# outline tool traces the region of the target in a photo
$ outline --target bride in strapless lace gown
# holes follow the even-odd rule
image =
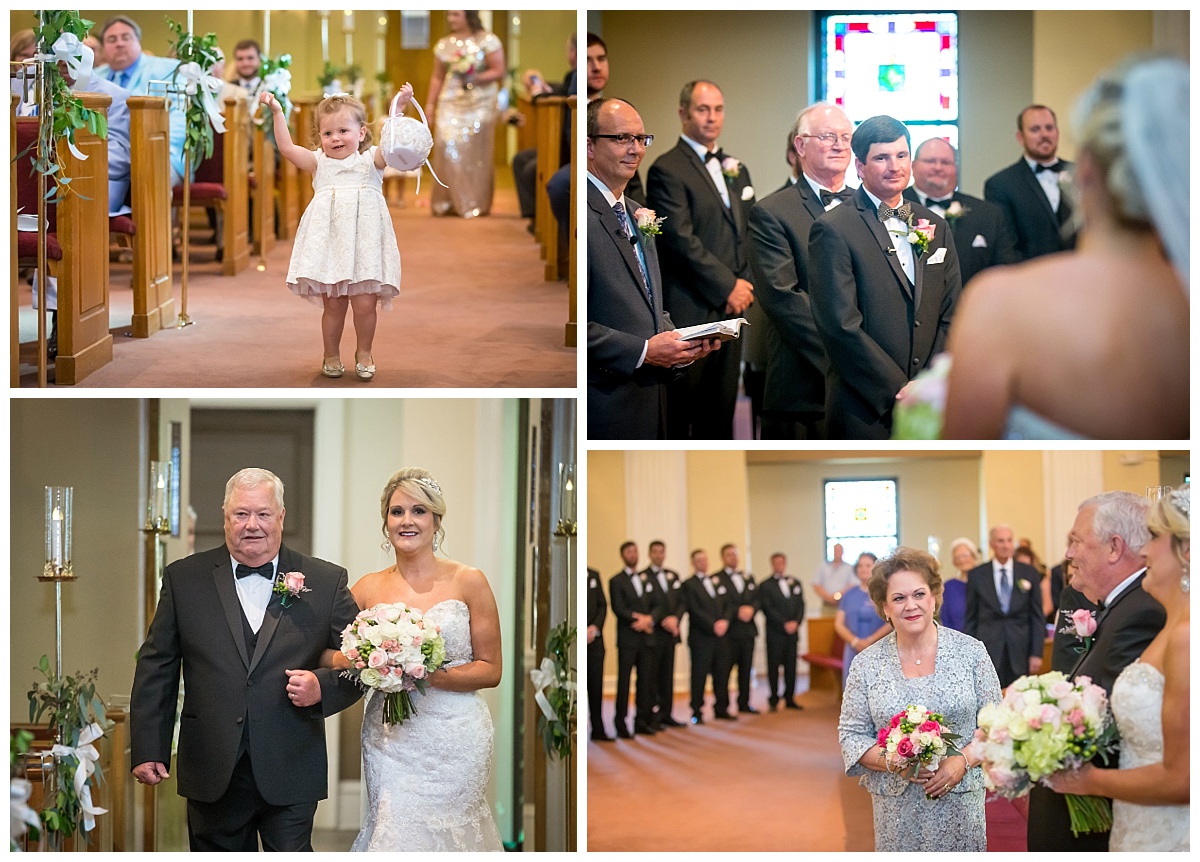
[[[493,721],[479,690],[496,686],[501,676],[500,622],[493,594],[482,571],[434,554],[445,534],[440,525],[446,509],[441,489],[426,470],[409,469],[393,474],[380,499],[385,534],[396,555],[396,566],[362,577],[351,589],[360,608],[399,602],[423,610],[426,618],[437,624],[445,642],[447,664],[430,676],[426,692],[412,694],[416,715],[390,727],[382,721],[383,696],[374,692],[367,702],[361,734],[368,814],[351,851],[502,851],[504,847],[486,794],[494,756]],[[335,666],[345,666],[345,659],[339,653],[327,654]]]
[[[1186,486],[1172,491],[1151,504],[1146,520],[1152,537],[1140,550],[1147,569],[1142,588],[1162,604],[1168,614],[1165,626],[1137,660],[1123,670],[1113,685],[1110,700],[1121,738],[1119,769],[1103,769],[1087,764],[1075,773],[1059,773],[1050,779],[1051,788],[1060,793],[1107,796],[1113,798],[1113,822],[1108,849],[1115,851],[1186,851],[1190,849],[1190,602],[1190,491]]]

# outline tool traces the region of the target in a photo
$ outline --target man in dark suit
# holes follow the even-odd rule
[[[959,152],[944,139],[935,137],[927,140],[918,147],[913,160],[913,185],[903,192],[906,199],[922,204],[947,220],[953,234],[964,288],[977,273],[990,266],[1016,263],[1020,261],[1015,238],[1002,210],[992,203],[957,191]]]
[[[1085,500],[1080,506],[1071,531],[1066,557],[1077,567],[1070,583],[1100,607],[1090,648],[1079,657],[1069,674],[1073,679],[1084,675],[1111,694],[1112,686],[1119,674],[1138,658],[1166,623],[1165,609],[1141,587],[1146,572],[1138,549],[1151,537],[1145,526],[1146,499],[1128,492],[1107,492]],[[1071,834],[1070,818],[1064,797],[1037,784],[1031,789],[1026,842],[1030,851],[1108,851],[1109,833],[1088,833],[1076,837]],[[1097,758],[1094,765],[1116,768],[1117,756],[1110,755],[1107,765]]]
[[[781,187],[776,192],[783,191],[789,188],[795,184],[801,171],[801,166],[794,142],[796,134],[796,128],[794,124],[788,133],[785,152],[785,157],[789,172],[789,177]]]
[[[626,542],[620,548],[625,567],[610,579],[609,596],[617,631],[618,673],[615,710],[616,736],[623,739],[632,738],[627,721],[630,675],[636,667],[636,674],[634,733],[653,735],[655,731],[653,717],[655,694],[657,651],[655,628],[664,615],[664,598],[655,582],[644,573],[636,570],[638,551],[635,542]]]
[[[813,318],[809,292],[809,234],[813,222],[854,194],[844,184],[851,157],[850,140],[854,128],[845,113],[838,107],[820,102],[801,111],[791,132],[791,147],[798,160],[801,181],[761,200],[750,212],[749,222],[757,299],[771,324],[763,410],[763,439],[813,439],[821,437],[828,361]]]
[[[546,81],[538,69],[528,69],[521,78],[532,102],[543,96],[567,96],[576,94],[577,36],[573,31],[569,37],[566,50],[569,69],[561,84],[553,84]],[[535,216],[537,160],[537,149],[536,147],[518,151],[513,157],[512,166],[521,216],[532,220]],[[562,162],[569,172],[571,132],[574,124],[565,123],[561,138]]]
[[[686,83],[680,94],[681,137],[677,145],[656,160],[647,174],[647,203],[663,221],[660,249],[666,308],[677,326],[690,326],[739,316],[753,301],[749,255],[747,214],[755,199],[747,169],[716,146],[724,124],[724,98],[716,84],[704,80]],[[719,355],[692,366],[686,374],[669,386],[669,437],[699,439],[731,439],[740,370],[741,342],[735,342]]]
[[[1056,117],[1051,109],[1042,105],[1030,105],[1019,114],[1016,139],[1025,151],[1016,163],[994,174],[984,184],[984,197],[1002,208],[1016,238],[1018,250],[1022,260],[1074,248],[1075,236],[1070,224],[1072,205],[1068,191],[1073,164],[1056,157],[1059,134]]]
[[[708,559],[705,551],[698,549],[691,553],[693,576],[684,582],[682,590],[689,619],[689,646],[691,670],[690,688],[692,715],[691,724],[703,724],[704,695],[706,680],[710,678],[715,695],[714,718],[722,720],[735,720],[735,716],[730,713],[728,685],[730,651],[728,633],[730,622],[734,612],[728,587],[719,576],[708,576]]]
[[[759,584],[759,595],[765,619],[767,671],[766,676],[770,689],[769,704],[773,711],[781,701],[787,709],[803,709],[795,700],[796,666],[800,623],[804,620],[805,608],[802,585],[798,579],[786,574],[786,555],[778,552],[771,555],[772,575]],[[779,688],[779,672],[782,667],[784,685],[782,695]]]
[[[751,674],[757,630],[755,616],[761,608],[758,588],[752,577],[738,569],[739,556],[736,546],[727,543],[721,550],[724,568],[720,576],[729,589],[733,611],[729,629],[731,662],[737,668],[738,690],[738,714],[759,712],[750,704],[751,686]]]
[[[612,737],[607,734],[602,719],[603,682],[605,650],[603,635],[603,627],[607,612],[607,605],[600,579],[600,572],[589,567],[587,571],[588,580],[586,633],[587,639],[587,693],[591,726],[591,740],[599,742],[612,741]]]
[[[1039,574],[1035,567],[1013,560],[1014,541],[1012,529],[1006,525],[996,525],[989,531],[989,543],[993,556],[992,560],[971,570],[967,578],[964,632],[983,642],[994,664],[1001,687],[1008,687],[1018,676],[1041,673],[1045,629]]]
[[[847,203],[828,212],[812,225],[809,244],[809,283],[815,322],[830,361],[827,377],[826,428],[828,438],[884,439],[890,435],[894,403],[909,382],[942,350],[961,287],[959,264],[947,223],[929,209],[902,199],[910,177],[908,128],[891,117],[877,116],[863,122],[855,131],[851,141],[862,186]],[[914,230],[923,219],[929,223],[921,233]]]
[[[223,505],[226,546],[189,556],[166,567],[158,606],[137,660],[130,707],[132,773],[139,783],[155,785],[168,776],[181,664],[185,685],[177,753],[178,793],[186,799],[191,851],[257,851],[260,837],[265,850],[312,851],[311,834],[317,802],[327,797],[327,759],[323,717],[338,713],[362,696],[355,684],[330,667],[318,667],[324,650],[340,648],[341,632],[359,613],[342,568],[283,547],[283,483],[269,471],[253,468],[240,471],[228,482]],[[306,590],[284,606],[275,588],[285,573],[301,572]]]
[[[655,704],[653,721],[656,729],[686,726],[671,716],[674,692],[675,651],[680,641],[680,624],[687,607],[682,592],[682,580],[678,573],[664,567],[666,552],[663,541],[655,540],[647,547],[651,563],[642,573],[656,582],[664,599],[664,612],[655,629],[657,652],[657,676],[655,684]]]
[[[677,373],[671,369],[696,361],[720,345],[714,340],[683,341],[674,330],[674,324],[663,308],[663,291],[654,239],[633,224],[641,204],[624,196],[625,185],[636,170],[652,137],[646,135],[640,116],[630,104],[616,99],[599,99],[588,104],[587,137],[588,179],[588,435],[589,439],[664,438],[666,433],[666,382]]]

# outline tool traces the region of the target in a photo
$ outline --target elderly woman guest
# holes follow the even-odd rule
[[[943,590],[937,562],[930,554],[902,546],[876,565],[867,589],[878,610],[895,631],[861,653],[851,666],[844,691],[839,726],[839,736],[847,775],[859,777],[872,796],[876,851],[986,851],[985,790],[973,744],[965,745],[963,753],[942,759],[935,771],[923,768],[915,775],[893,773],[877,740],[878,731],[910,703],[944,715],[944,724],[963,741],[970,740],[977,726],[976,717],[982,706],[999,701],[1001,693],[995,670],[982,642],[935,623]]]
[[[954,540],[950,546],[951,560],[955,570],[953,575],[944,582],[942,603],[939,619],[943,625],[958,631],[963,631],[966,609],[966,585],[967,573],[979,564],[979,551],[969,538],[961,537]]]
[[[845,644],[843,654],[843,685],[852,661],[856,655],[891,632],[891,627],[883,621],[866,589],[878,557],[868,551],[859,555],[855,568],[859,584],[848,589],[841,597],[834,623],[835,631]]]

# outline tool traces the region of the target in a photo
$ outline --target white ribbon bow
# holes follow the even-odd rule
[[[37,54],[33,59],[45,61],[65,62],[71,77],[75,80],[77,87],[81,88],[86,86],[91,76],[93,64],[93,51],[86,46],[73,33],[63,33],[52,46],[50,54]]]
[[[57,743],[51,750],[52,756],[61,757],[74,756],[78,763],[74,776],[74,787],[80,802],[80,807],[84,814],[84,830],[91,831],[95,826],[94,815],[107,813],[107,809],[93,807],[88,780],[95,770],[95,764],[99,759],[99,752],[91,743],[101,738],[104,733],[98,724],[94,722],[81,730],[78,746],[74,748]]]
[[[554,661],[548,657],[544,657],[541,663],[541,667],[530,670],[531,679],[535,687],[535,700],[548,721],[557,721],[558,717],[544,692],[546,688],[562,688],[568,691],[575,691],[575,683],[568,681],[559,686]]]
[[[26,832],[28,827],[34,827],[40,829],[42,825],[38,815],[27,804],[32,792],[32,785],[28,780],[20,778],[11,778],[10,783],[10,840],[15,843]]]
[[[219,133],[225,133],[224,121],[215,99],[215,94],[219,93],[223,85],[222,80],[207,74],[195,61],[178,66],[177,76],[184,81],[184,90],[190,96],[200,93],[202,105],[215,131]]]
[[[291,74],[289,70],[285,68],[277,68],[266,76],[262,83],[262,89],[275,93],[282,93],[286,95],[290,92],[291,82]]]

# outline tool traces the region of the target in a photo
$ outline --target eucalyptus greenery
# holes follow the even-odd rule
[[[47,656],[42,656],[38,668],[46,680],[35,682],[28,694],[30,706],[29,717],[31,723],[39,723],[48,712],[50,726],[57,734],[57,742],[73,749],[78,747],[81,731],[94,722],[103,727],[106,721],[103,703],[94,690],[99,669],[64,677],[52,673]],[[66,838],[82,831],[83,814],[73,781],[79,761],[74,755],[55,758],[55,792],[47,791],[46,806],[39,813],[49,837]],[[95,776],[98,781],[104,778],[98,762],[95,766]]]
[[[547,719],[544,714],[538,717],[538,729],[548,756],[552,758],[565,759],[572,754],[576,723],[575,668],[570,665],[577,630],[565,621],[548,632],[546,644],[546,657],[553,661],[556,685],[546,687],[545,694],[556,717],[553,721]]]
[[[327,61],[326,61],[322,71],[318,78],[318,83],[322,88],[327,87],[336,79],[338,78],[342,71],[340,68]]]
[[[81,99],[73,93],[54,63],[43,63],[47,96],[52,107],[52,123],[39,125],[39,146],[31,148],[33,169],[54,181],[54,186],[46,191],[45,198],[53,203],[58,203],[71,192],[71,177],[66,174],[65,165],[59,153],[57,142],[65,138],[70,145],[75,146],[76,132],[85,129],[103,139],[107,138],[107,120],[103,112],[94,111],[84,107]],[[40,53],[49,53],[51,47],[63,33],[71,33],[82,41],[95,22],[81,18],[77,10],[47,10],[40,13],[38,26],[34,28]]]
[[[201,159],[210,157],[213,151],[214,131],[202,100],[202,93],[198,88],[196,93],[187,97],[186,118],[186,130],[183,151],[192,155],[192,165],[193,171]],[[184,25],[166,16],[167,25],[177,38],[172,44],[172,53],[182,65],[195,62],[206,75],[210,74],[212,67],[219,59],[216,34],[211,32],[199,38],[184,30]],[[175,76],[179,75],[177,66]]]

